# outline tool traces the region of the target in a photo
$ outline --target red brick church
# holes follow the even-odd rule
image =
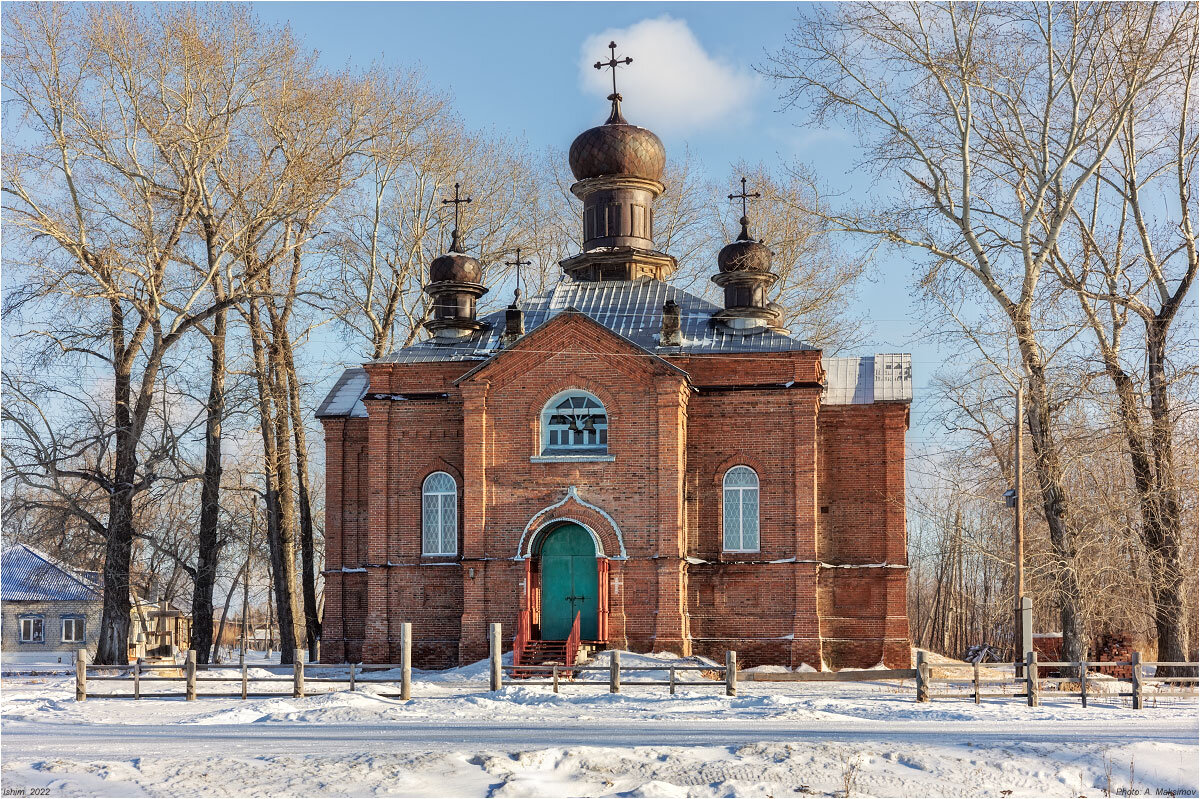
[[[719,307],[670,285],[676,259],[654,248],[654,202],[663,192],[664,147],[653,132],[625,122],[615,91],[608,121],[577,136],[569,151],[574,193],[583,203],[583,251],[561,262],[563,277],[550,291],[478,318],[483,270],[453,236],[449,252],[429,264],[429,338],[344,373],[318,409],[326,439],[326,560],[322,660],[398,662],[401,621],[413,622],[415,665],[444,668],[486,657],[488,622],[502,622],[508,648],[515,637],[523,652],[576,636],[583,646],[721,657],[732,648],[746,665],[769,663],[827,668],[910,665],[906,608],[905,439],[912,393],[909,355],[831,359],[782,330],[780,309],[769,301],[772,254],[742,220],[741,235],[721,251],[711,279],[725,292]]]

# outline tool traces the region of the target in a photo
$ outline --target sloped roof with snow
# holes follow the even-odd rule
[[[84,576],[93,573],[80,571],[64,565],[45,554],[25,544],[16,544],[0,552],[0,601],[90,601],[102,599],[99,585]]]

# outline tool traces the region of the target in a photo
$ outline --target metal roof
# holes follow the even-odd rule
[[[627,281],[584,282],[565,278],[546,293],[530,298],[522,303],[527,334],[568,308],[579,311],[640,347],[657,354],[776,352],[817,349],[799,340],[770,330],[750,335],[737,335],[710,324],[711,317],[722,308],[665,282],[650,278]],[[492,326],[469,338],[446,344],[425,340],[394,352],[380,361],[403,363],[438,361],[484,360],[500,350],[500,337],[504,327],[504,310],[482,317]],[[676,347],[659,347],[663,304],[672,299],[680,306],[683,345]]]
[[[630,281],[583,282],[565,278],[547,292],[522,302],[527,334],[566,310],[576,310],[649,352],[659,355],[776,352],[818,349],[800,340],[771,330],[739,336],[709,322],[720,307],[665,282],[649,278]],[[823,359],[828,378],[824,401],[828,404],[868,404],[875,401],[912,400],[910,354],[883,354],[872,357]],[[411,363],[457,361],[484,362],[502,350],[499,339],[504,327],[504,310],[482,317],[491,327],[449,344],[429,339],[398,350],[379,360],[384,363]],[[338,416],[367,417],[362,400],[370,382],[364,369],[355,366],[344,371],[317,410],[316,417]],[[682,346],[663,347],[659,345],[663,304],[672,299],[680,306]]]
[[[17,544],[0,552],[0,601],[93,601],[101,599],[100,586],[84,578],[85,573],[60,564],[45,554],[24,544]]]
[[[366,371],[361,366],[346,369],[331,389],[316,411],[315,416],[319,418],[343,416],[364,418],[368,416],[365,406],[361,401],[367,390],[369,381]]]
[[[826,384],[822,402],[829,405],[866,404],[885,401],[911,401],[913,397],[911,354],[878,354],[874,356],[858,357],[824,358],[823,362],[826,372]]]

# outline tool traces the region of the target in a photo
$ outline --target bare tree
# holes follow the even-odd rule
[[[888,206],[881,198],[873,209],[829,215],[842,229],[924,253],[928,258],[927,284],[966,279],[976,282],[1007,317],[1028,382],[1028,421],[1043,511],[1056,555],[1065,658],[1073,660],[1086,656],[1085,624],[1077,566],[1079,529],[1064,478],[1063,452],[1056,435],[1043,351],[1032,312],[1040,282],[1047,276],[1059,238],[1082,194],[1107,161],[1143,90],[1177,67],[1169,61],[1189,24],[1188,14],[1163,5],[954,4],[859,4],[820,8],[789,35],[788,45],[763,67],[783,88],[789,102],[809,106],[818,117],[845,117],[872,141],[872,167],[900,183],[901,191]]]
[[[1198,61],[1195,6],[1186,5],[1181,16],[1191,21],[1171,61],[1177,66],[1152,85],[1138,84],[1135,71],[1122,76],[1137,101],[1126,117],[1111,154],[1094,178],[1079,208],[1074,208],[1050,264],[1062,285],[1077,298],[1082,316],[1095,341],[1096,352],[1116,394],[1114,410],[1129,458],[1141,516],[1140,531],[1152,565],[1154,614],[1161,661],[1187,661],[1190,632],[1183,609],[1189,570],[1185,555],[1185,532],[1175,452],[1179,423],[1172,397],[1172,384],[1180,372],[1194,371],[1194,364],[1173,364],[1169,347],[1178,312],[1195,284],[1198,262],[1195,195],[1198,135],[1194,102]],[[1141,323],[1140,357],[1130,358],[1126,335],[1130,314]]]
[[[223,32],[223,18],[183,8],[152,14],[125,7],[55,7],[31,5],[9,8],[5,19],[12,43],[3,81],[13,113],[20,121],[18,145],[7,160],[4,178],[5,210],[11,227],[36,244],[25,267],[26,283],[9,298],[9,311],[46,298],[66,298],[83,313],[103,312],[105,322],[77,314],[78,328],[39,330],[56,347],[107,365],[113,386],[112,467],[85,476],[109,494],[105,526],[104,605],[97,659],[104,663],[120,662],[126,657],[129,620],[129,568],[134,537],[134,497],[152,486],[157,477],[151,470],[139,473],[138,446],[146,428],[164,358],[189,332],[241,298],[232,294],[205,303],[210,276],[182,267],[177,257],[186,231],[195,223],[201,204],[200,177],[223,144],[219,131],[225,109],[197,89],[192,66],[209,61]]]

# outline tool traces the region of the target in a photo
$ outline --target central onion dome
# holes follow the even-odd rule
[[[569,150],[569,165],[576,179],[583,180],[605,176],[630,176],[660,182],[666,161],[665,149],[660,139],[650,130],[628,123],[621,114],[619,93],[608,97],[613,104],[609,119],[602,125],[586,130],[575,139]]]

